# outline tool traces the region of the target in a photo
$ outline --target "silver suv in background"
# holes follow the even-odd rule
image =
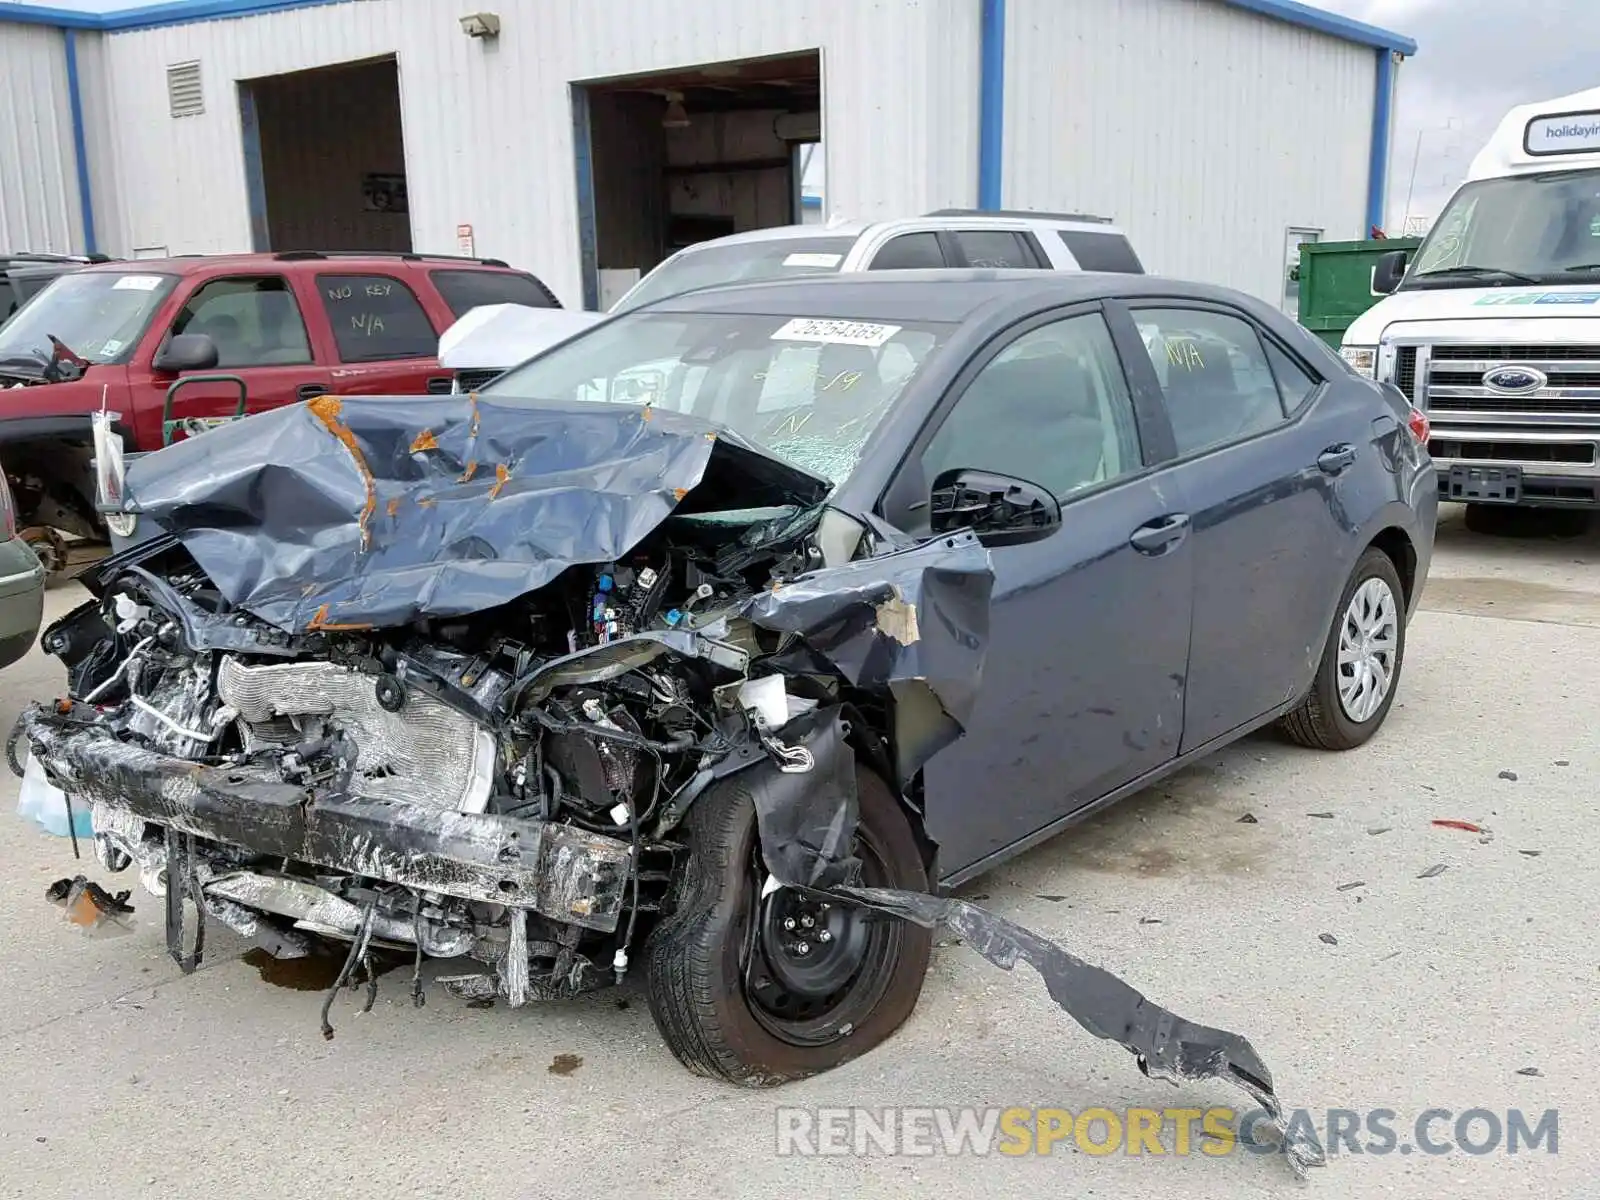
[[[918,217],[885,221],[786,226],[738,233],[683,248],[659,264],[613,306],[611,313],[625,312],[671,295],[718,285],[819,273],[844,273],[875,269],[962,268],[1013,268],[1143,274],[1145,269],[1125,234],[1106,218],[1078,214],[943,209]]]
[[[589,324],[671,296],[710,287],[814,274],[847,273],[876,269],[999,268],[1144,274],[1144,267],[1125,234],[1107,218],[1075,214],[947,209],[916,217],[884,221],[785,226],[729,235],[688,246],[657,265],[605,313],[570,310],[523,309],[515,304],[478,307],[457,321],[440,339],[439,362],[452,372],[454,392],[469,392]]]

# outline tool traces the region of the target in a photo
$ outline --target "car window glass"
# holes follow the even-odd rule
[[[206,334],[217,348],[217,367],[226,368],[303,364],[313,361],[304,323],[288,281],[279,275],[217,278],[199,287],[178,314],[171,329],[174,334]]]
[[[848,477],[871,434],[951,330],[946,324],[917,321],[886,323],[834,317],[640,311],[607,321],[511,370],[485,387],[481,394],[501,400],[611,402],[684,412],[717,424],[836,483]]]
[[[909,269],[942,268],[946,265],[936,234],[930,232],[906,234],[893,238],[878,250],[870,265],[870,269]]]
[[[967,387],[921,457],[924,477],[930,486],[940,473],[955,468],[990,470],[1032,482],[1063,498],[1076,491],[1140,469],[1141,458],[1131,397],[1106,324],[1097,313],[1052,322],[1021,335],[985,366]]]
[[[329,318],[340,360],[346,363],[433,356],[438,350],[438,335],[411,289],[397,278],[379,275],[318,275],[318,293]]]
[[[976,268],[1034,268],[1036,264],[1026,248],[1019,233],[1002,230],[958,230],[953,234],[969,266]]]
[[[431,280],[454,315],[459,318],[475,307],[502,304],[513,304],[538,308],[560,307],[555,298],[537,279],[525,273],[490,270],[441,269],[430,272]]]
[[[1142,265],[1127,238],[1119,234],[1073,230],[1058,230],[1059,237],[1083,271],[1143,274]]]
[[[1288,412],[1293,412],[1305,401],[1318,385],[1318,381],[1285,352],[1269,339],[1264,344],[1267,356],[1277,383],[1284,407]]]
[[[1244,319],[1204,309],[1140,309],[1133,314],[1143,341],[1162,386],[1179,454],[1185,454],[1231,442],[1266,430],[1286,419],[1284,407],[1260,340],[1253,326]]]

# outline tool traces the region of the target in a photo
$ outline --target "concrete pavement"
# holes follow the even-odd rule
[[[1312,754],[1265,735],[1239,745],[970,886],[966,894],[1113,970],[1178,1014],[1246,1034],[1264,1057],[1288,1106],[1393,1109],[1400,1143],[1424,1109],[1559,1110],[1559,1154],[1338,1154],[1307,1186],[1343,1200],[1406,1194],[1490,1199],[1577,1194],[1600,1173],[1587,1063],[1600,1023],[1594,780],[1600,769],[1600,534],[1575,541],[1492,541],[1469,534],[1448,516],[1394,712],[1378,740],[1350,755]],[[1061,1142],[1051,1156],[782,1158],[775,1153],[776,1106],[1236,1106],[1240,1093],[1215,1084],[1177,1088],[1141,1077],[1125,1050],[1085,1035],[1055,1008],[1032,973],[1002,974],[958,944],[940,947],[917,1014],[888,1045],[837,1072],[773,1092],[745,1092],[687,1075],[662,1046],[638,989],[516,1011],[470,1009],[435,988],[425,1009],[410,1006],[403,972],[386,977],[374,1013],[341,996],[331,1043],[318,1034],[319,993],[269,985],[214,923],[206,967],[186,979],[165,956],[158,903],[136,889],[136,932],[91,941],[41,900],[46,883],[74,871],[69,845],[14,820],[16,780],[0,785],[0,1111],[0,1194],[23,1197],[384,1196],[1011,1196],[1028,1191],[1125,1199],[1284,1194],[1295,1185],[1281,1163],[1249,1157],[1088,1155]],[[53,663],[36,654],[0,680],[0,722],[61,686]],[[1431,827],[1433,817],[1478,821],[1493,837]],[[82,598],[71,586],[51,592],[55,614]],[[101,882],[137,886],[91,866]]]

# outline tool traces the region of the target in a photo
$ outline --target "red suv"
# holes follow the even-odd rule
[[[115,427],[129,452],[153,451],[181,433],[177,419],[213,420],[284,405],[321,394],[413,394],[451,391],[451,377],[436,360],[439,335],[468,309],[489,304],[561,307],[542,281],[497,260],[406,254],[307,252],[192,257],[97,264],[59,277],[0,328],[0,388],[8,391],[0,417],[0,459],[15,496],[22,533],[51,569],[65,566],[65,535],[103,538],[91,469],[90,414],[104,406],[117,415]],[[167,410],[169,389],[185,381]]]

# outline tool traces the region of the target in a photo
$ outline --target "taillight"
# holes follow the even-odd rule
[[[1429,438],[1430,424],[1428,417],[1421,411],[1413,407],[1410,411],[1408,422],[1408,427],[1413,437],[1419,445],[1426,447]]]

